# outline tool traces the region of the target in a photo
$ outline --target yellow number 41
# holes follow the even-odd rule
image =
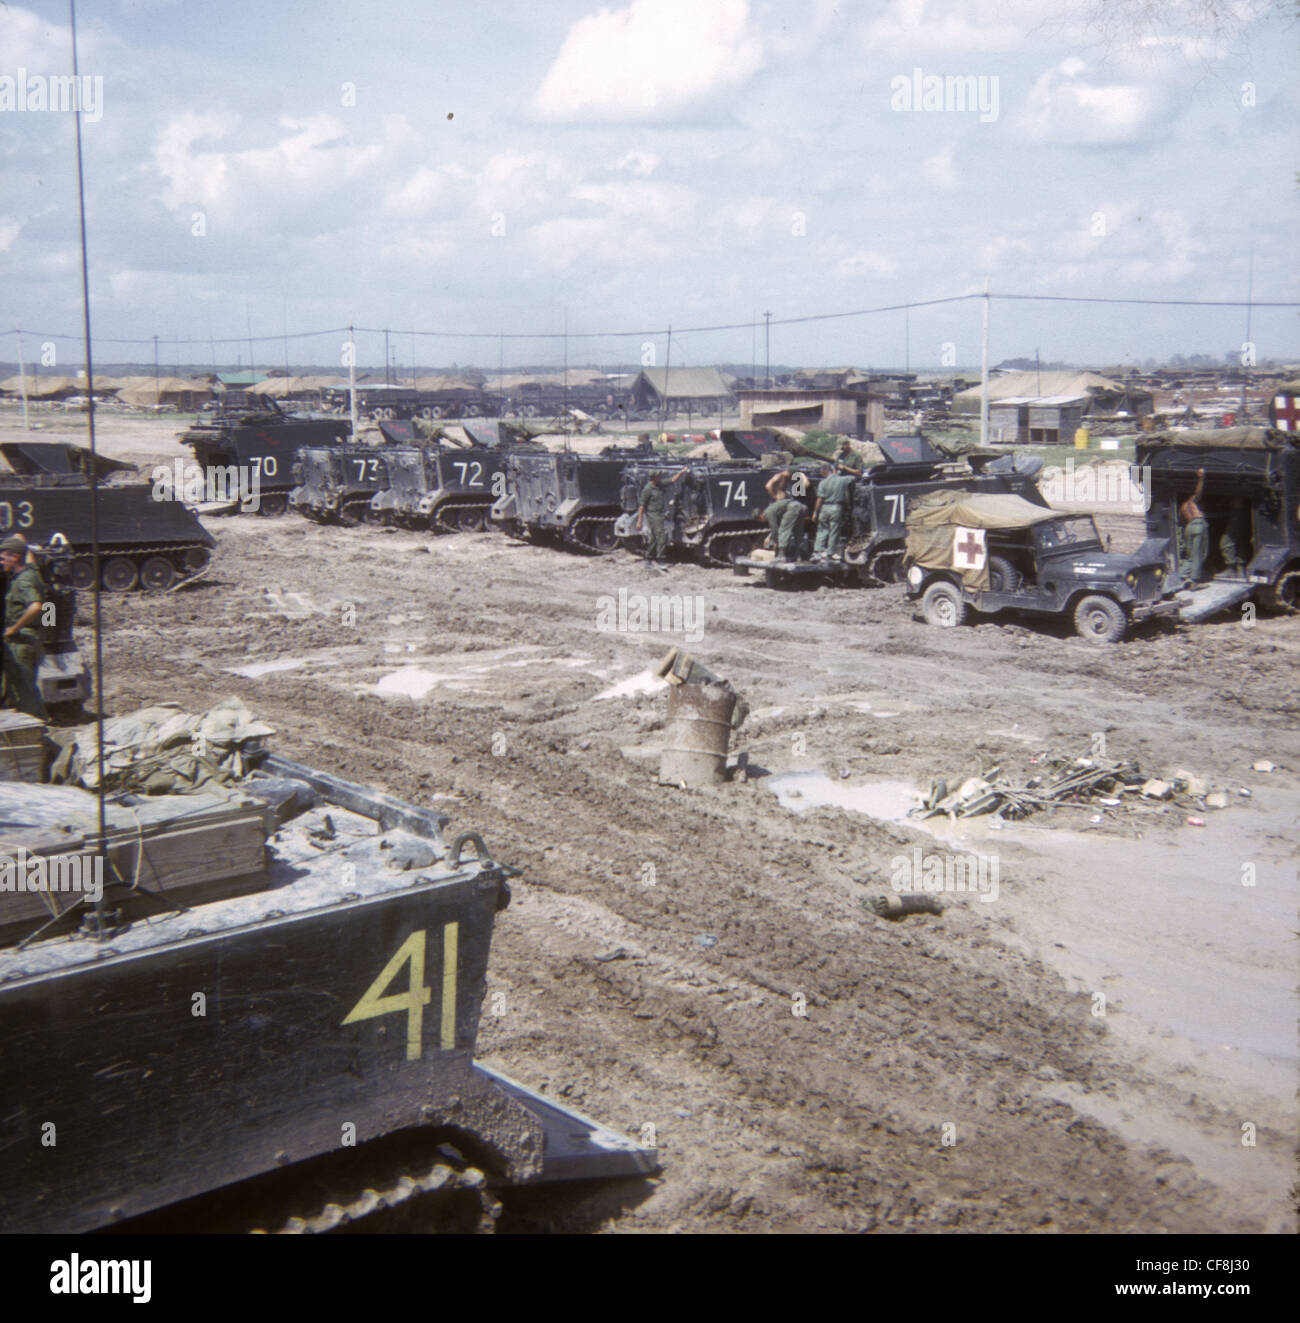
[[[407,1061],[417,1060],[421,1056],[424,1007],[431,1001],[432,991],[425,983],[426,930],[417,930],[408,937],[343,1021],[344,1025],[379,1016],[403,1012],[407,1013]],[[442,1050],[453,1050],[455,1046],[456,991],[458,947],[458,923],[454,922],[443,926],[443,966],[440,1046]],[[388,995],[384,993],[403,966],[409,963],[408,991]]]

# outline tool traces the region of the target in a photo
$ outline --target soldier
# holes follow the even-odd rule
[[[4,705],[45,721],[49,718],[37,687],[36,676],[43,653],[42,641],[37,626],[46,598],[46,589],[40,572],[35,565],[26,564],[27,546],[22,536],[12,536],[0,541],[0,566],[7,578],[4,605],[4,652],[3,663]]]
[[[666,568],[667,539],[665,529],[665,513],[666,497],[663,487],[664,474],[662,470],[654,470],[640,494],[635,527],[639,532],[647,521],[650,529],[647,545],[646,558],[654,567]],[[684,466],[670,482],[674,485],[687,474],[688,469]]]
[[[839,558],[840,542],[845,503],[851,494],[853,481],[858,474],[857,470],[845,462],[846,445],[840,450],[834,470],[819,483],[813,515],[816,532],[813,558],[822,560]]]
[[[802,501],[787,494],[787,489],[791,486],[793,474],[791,469],[782,469],[766,482],[766,490],[773,502],[763,513],[771,531],[766,543],[770,547],[775,545],[778,562],[791,559],[791,550],[797,549],[802,532],[806,511]]]
[[[1249,558],[1249,546],[1251,534],[1251,521],[1246,499],[1239,494],[1233,498],[1227,520],[1219,541],[1219,550],[1228,573],[1237,577],[1243,577],[1245,573],[1245,563]]]
[[[1179,567],[1181,576],[1191,584],[1200,584],[1203,580],[1206,561],[1209,549],[1209,526],[1200,504],[1203,494],[1205,469],[1198,469],[1196,486],[1192,494],[1179,505],[1178,513],[1183,525],[1180,543],[1184,555]]]

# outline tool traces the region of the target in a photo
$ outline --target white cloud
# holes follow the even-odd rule
[[[967,55],[1023,49],[1035,29],[1049,20],[1057,23],[1061,7],[1050,0],[938,0],[892,0],[885,13],[866,24],[861,31],[861,44],[868,53],[889,52],[908,59],[944,53]]]
[[[1023,111],[1016,117],[1015,126],[1022,135],[1032,140],[1060,145],[1084,145],[1121,143],[1136,140],[1155,110],[1157,98],[1151,89],[1131,84],[1098,85],[1083,80],[1088,66],[1080,59],[1072,56],[1041,75],[1028,93]]]
[[[721,92],[742,85],[763,63],[763,42],[751,29],[747,0],[634,0],[627,8],[588,16],[575,23],[534,98],[533,109],[540,118],[553,122],[639,122],[672,120]]]
[[[647,176],[653,173],[661,162],[661,157],[654,153],[637,150],[630,150],[620,159],[615,168],[621,170],[628,171],[637,176]]]
[[[953,162],[953,144],[949,143],[938,153],[922,161],[921,170],[924,178],[937,189],[948,191],[956,189],[958,185],[958,178]]]
[[[23,228],[21,221],[0,221],[0,253],[7,251],[12,245]]]
[[[842,278],[881,277],[891,277],[897,273],[897,262],[888,255],[872,250],[855,253],[839,260],[833,269],[835,275]]]

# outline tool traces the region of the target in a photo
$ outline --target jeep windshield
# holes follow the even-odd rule
[[[1093,517],[1089,515],[1080,515],[1038,524],[1036,530],[1040,548],[1046,552],[1065,548],[1072,550],[1090,546],[1100,546],[1100,539]]]

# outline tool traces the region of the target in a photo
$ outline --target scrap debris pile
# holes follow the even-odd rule
[[[961,782],[954,791],[946,780],[936,780],[923,804],[910,814],[920,820],[945,814],[952,819],[994,813],[998,818],[1019,819],[1044,809],[1068,807],[1113,809],[1138,800],[1173,801],[1184,807],[1227,808],[1228,796],[1224,791],[1211,791],[1205,779],[1179,768],[1168,780],[1146,777],[1135,760],[1114,760],[1096,756],[1074,757],[1043,755],[1030,761],[1046,769],[1015,785],[998,766]],[[1237,792],[1246,797],[1251,793],[1243,788]]]

